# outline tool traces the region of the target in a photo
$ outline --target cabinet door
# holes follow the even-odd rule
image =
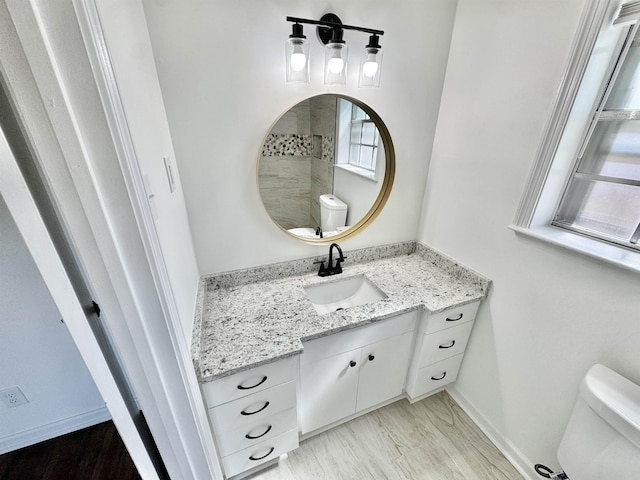
[[[356,411],[360,411],[376,405],[401,394],[404,388],[413,340],[413,331],[363,347],[362,351]]]
[[[352,414],[355,410],[358,378],[358,372],[360,364],[360,348],[311,363],[301,365],[301,413],[302,433],[305,434]]]

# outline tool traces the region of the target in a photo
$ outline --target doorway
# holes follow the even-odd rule
[[[112,418],[74,342],[1,195],[0,197],[0,306],[0,395],[4,401],[0,408],[0,423],[3,427],[0,439],[0,454],[101,422]]]

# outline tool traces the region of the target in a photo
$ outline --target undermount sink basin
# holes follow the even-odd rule
[[[372,303],[379,300],[387,298],[387,295],[376,287],[369,279],[361,275],[303,287],[307,295],[319,315],[321,315],[350,307]]]

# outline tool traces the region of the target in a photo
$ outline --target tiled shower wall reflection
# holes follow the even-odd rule
[[[272,219],[286,229],[298,227],[315,227],[320,224],[319,195],[332,192],[333,182],[334,142],[336,114],[336,98],[331,96],[319,96],[302,102],[291,109],[275,124],[264,143],[258,172],[260,193],[264,204]]]

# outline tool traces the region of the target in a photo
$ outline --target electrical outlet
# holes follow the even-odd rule
[[[16,407],[25,404],[30,402],[18,386],[15,386],[0,390],[0,398],[5,405],[9,408]]]

